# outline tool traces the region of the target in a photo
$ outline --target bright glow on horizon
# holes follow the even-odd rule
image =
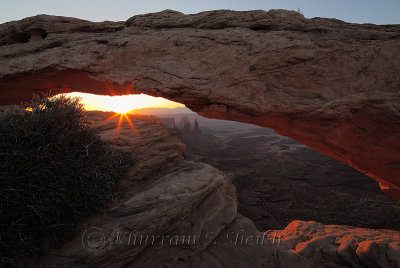
[[[175,102],[159,97],[155,97],[143,94],[137,95],[110,96],[98,95],[76,92],[64,94],[71,97],[80,97],[85,109],[88,110],[111,111],[119,113],[126,113],[132,110],[146,108],[171,108],[186,107],[183,104]]]

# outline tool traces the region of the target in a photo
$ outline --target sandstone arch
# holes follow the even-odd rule
[[[56,92],[78,91],[105,94],[143,93],[163,97],[186,104],[191,109],[204,116],[252,123],[274,129],[278,132],[358,169],[378,181],[385,192],[396,199],[400,199],[400,25],[383,26],[350,24],[333,19],[307,19],[295,12],[281,10],[241,12],[222,10],[190,15],[169,11],[132,17],[125,22],[107,22],[97,23],[71,18],[42,15],[0,25],[0,105],[12,104],[31,97],[34,91],[49,90]]]

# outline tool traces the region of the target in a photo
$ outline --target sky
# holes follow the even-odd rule
[[[188,14],[197,13],[203,11],[220,9],[247,10],[264,9],[262,10],[277,9],[300,10],[306,18],[317,17],[326,17],[335,18],[356,23],[393,24],[400,24],[400,0],[244,0],[142,0],[70,0],[66,1],[52,0],[0,0],[0,23],[21,19],[25,17],[41,14],[58,15],[65,16],[76,17],[93,21],[104,21],[106,20],[117,21],[125,20],[134,15],[160,11],[167,9],[172,9]]]
[[[300,11],[306,18],[319,17],[337,18],[348,22],[359,23],[390,24],[400,24],[400,0],[244,0],[158,0],[70,0],[66,1],[52,0],[0,0],[0,23],[6,22],[40,14],[55,15],[73,17],[94,21],[120,21],[125,20],[135,15],[161,11],[167,9],[173,9],[188,14],[217,9],[246,10],[255,10],[284,9]],[[80,97],[88,110],[100,110],[122,112],[132,109],[137,109],[145,107],[165,107],[169,108],[182,107],[183,105],[162,99],[143,95],[118,97],[98,96],[87,94],[72,94]]]

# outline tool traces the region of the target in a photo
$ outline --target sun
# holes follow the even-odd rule
[[[117,96],[113,98],[111,98],[109,106],[110,106],[110,110],[120,114],[125,114],[132,110],[136,108],[136,106],[127,98],[122,97],[124,96]]]
[[[125,114],[132,110],[133,110],[131,105],[127,105],[124,104],[120,105],[114,105],[116,106],[112,108],[112,112],[113,111],[120,114]]]
[[[130,115],[127,113],[121,113],[115,112],[115,113],[105,120],[106,121],[112,120],[113,119],[119,117],[117,126],[116,127],[115,133],[113,137],[112,142],[114,142],[118,140],[120,131],[121,131],[121,128],[123,121],[126,121],[133,132],[137,135],[138,133],[131,120],[129,117]]]

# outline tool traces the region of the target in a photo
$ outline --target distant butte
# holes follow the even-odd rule
[[[274,129],[282,135],[290,137],[326,155],[341,161],[363,172],[380,183],[381,188],[389,195],[400,201],[400,25],[351,24],[334,19],[307,19],[297,12],[280,10],[239,12],[223,10],[188,15],[168,10],[157,13],[135,16],[124,22],[105,22],[97,23],[71,18],[42,15],[0,25],[0,105],[14,104],[32,97],[33,93],[44,90],[59,92],[78,91],[99,94],[117,94],[142,93],[163,97],[182,103],[203,116],[251,123]]]

